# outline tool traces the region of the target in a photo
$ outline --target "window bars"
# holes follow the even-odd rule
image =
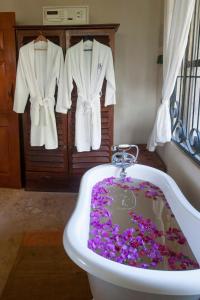
[[[172,124],[172,140],[182,149],[187,153],[196,161],[200,164],[200,0],[196,0],[195,8],[190,30],[186,51],[182,63],[179,74],[177,78],[175,88],[171,97],[170,104],[170,112]]]

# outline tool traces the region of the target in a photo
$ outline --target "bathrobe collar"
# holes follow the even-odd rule
[[[98,65],[98,59],[99,47],[100,43],[94,39],[93,42],[91,54],[92,56],[91,62],[90,77],[90,91],[93,92],[94,90],[94,85],[96,82],[96,76],[97,72],[95,72],[96,69]],[[84,76],[85,73],[84,68],[84,44],[83,40],[81,40],[78,45],[80,49],[80,66],[82,83],[84,87],[84,90],[86,90],[86,86]]]
[[[28,51],[30,59],[31,69],[33,72],[33,74],[32,74],[34,82],[35,88],[39,96],[43,97],[46,95],[41,95],[37,81],[37,79],[35,67],[35,45],[34,40],[27,45],[28,47]],[[47,91],[48,87],[49,78],[51,75],[50,69],[52,64],[51,57],[52,49],[54,45],[53,44],[51,41],[47,40],[47,57],[46,66],[46,70],[45,79],[46,77],[45,89],[44,94],[46,94],[46,89]]]

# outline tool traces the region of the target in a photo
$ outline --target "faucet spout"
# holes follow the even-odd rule
[[[139,149],[137,145],[134,145],[125,144],[121,145],[118,145],[112,146],[112,151],[115,152],[112,157],[112,164],[119,168],[121,168],[120,177],[120,179],[124,179],[126,176],[127,175],[126,170],[130,166],[135,164],[137,160],[139,152]],[[136,153],[132,154],[129,152],[127,152],[131,150],[135,150],[135,152]]]
[[[124,179],[126,176],[127,175],[125,167],[122,167],[120,174],[120,179]]]

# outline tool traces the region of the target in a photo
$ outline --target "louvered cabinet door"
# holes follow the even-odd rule
[[[24,150],[25,172],[25,186],[27,190],[35,190],[60,191],[65,190],[67,185],[68,179],[68,170],[67,147],[66,143],[67,139],[67,125],[66,116],[62,115],[56,113],[56,119],[58,138],[58,148],[51,150],[47,150],[43,147],[30,147],[30,128],[31,124],[30,119],[30,109],[28,104],[23,119],[24,143]]]
[[[67,189],[68,185],[68,162],[67,139],[67,116],[59,113],[55,113],[58,138],[58,149],[46,150],[44,146],[40,147],[30,146],[30,130],[31,126],[30,115],[30,105],[28,101],[25,111],[22,117],[23,146],[24,177],[24,182],[26,190],[62,191]],[[64,49],[65,41],[65,33],[63,30],[43,29],[35,28],[34,30],[27,27],[27,29],[17,30],[17,34],[18,50],[23,45],[35,39],[41,31],[47,38],[56,44],[62,46]]]
[[[113,143],[113,106],[104,107],[106,80],[102,88],[101,107],[102,140],[100,149],[96,151],[82,152],[78,153],[74,145],[75,129],[75,113],[76,109],[77,93],[75,83],[72,95],[72,107],[67,115],[56,114],[56,118],[58,133],[59,145],[58,149],[52,150],[45,150],[44,147],[30,147],[30,109],[28,104],[22,118],[23,153],[22,154],[24,181],[26,190],[47,190],[62,191],[77,192],[79,188],[80,178],[88,169],[97,165],[110,162],[111,152],[111,146]],[[114,55],[114,35],[118,28],[119,24],[104,24],[102,25],[83,25],[61,26],[46,26],[38,25],[28,26],[22,25],[16,27],[17,45],[18,49],[23,45],[31,41],[37,37],[40,32],[53,42],[60,45],[65,53],[65,49],[79,42],[83,36],[92,34],[96,40],[111,47]]]
[[[75,145],[75,116],[77,97],[77,92],[75,82],[74,84],[74,88],[72,92],[72,107],[68,114],[68,136],[69,168],[70,176],[73,178],[79,178],[89,169],[100,164],[109,163],[111,158],[111,146],[113,143],[113,106],[109,106],[105,107],[104,104],[105,100],[106,80],[105,80],[102,88],[101,105],[101,125],[102,131],[101,142],[101,146],[99,150],[92,150],[89,152],[77,152]],[[99,30],[94,29],[92,30],[87,29],[85,30],[72,30],[66,33],[67,48],[77,43],[81,40],[84,35],[92,35],[98,41],[106,45],[110,46],[113,51],[114,43],[114,30],[98,29]]]
[[[76,102],[77,98],[76,93],[74,88],[72,99],[72,107],[68,117],[68,123],[69,133],[68,137],[69,141],[68,146],[69,144],[69,162],[70,176],[75,177],[79,177],[82,175],[89,169],[100,164],[108,163],[110,162],[111,148],[113,137],[113,109],[110,107],[104,107],[104,101],[105,95],[103,92],[101,99],[101,127],[102,133],[101,142],[101,146],[99,150],[92,150],[88,152],[77,152],[75,145],[74,147],[75,139],[75,120]],[[105,88],[105,83],[104,86]]]

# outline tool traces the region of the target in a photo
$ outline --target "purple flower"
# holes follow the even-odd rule
[[[154,185],[148,182],[134,182],[134,179],[127,177],[120,181],[113,177],[111,177],[99,182],[93,187],[92,194],[90,220],[90,237],[88,241],[88,248],[100,255],[106,258],[120,263],[142,268],[157,268],[159,263],[161,263],[164,259],[168,261],[168,268],[172,270],[181,270],[199,268],[199,265],[181,252],[177,252],[173,251],[168,247],[160,242],[160,238],[163,237],[170,242],[177,242],[180,246],[186,243],[186,239],[179,229],[170,227],[164,232],[159,230],[156,225],[150,219],[138,214],[136,214],[134,210],[129,210],[127,213],[127,217],[131,220],[133,227],[126,228],[122,233],[119,224],[113,224],[112,219],[112,214],[109,209],[112,204],[114,199],[110,195],[110,187],[117,187],[121,189],[134,191],[137,192],[142,191],[146,197],[154,201],[160,198],[165,202],[165,206],[170,210],[170,208],[161,190]]]

